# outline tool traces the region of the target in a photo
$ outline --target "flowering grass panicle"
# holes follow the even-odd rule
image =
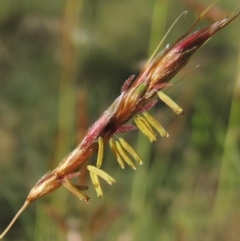
[[[0,235],[0,239],[4,236],[18,217],[30,203],[62,186],[63,186],[79,199],[88,202],[89,197],[81,192],[86,189],[86,187],[74,185],[70,180],[79,175],[82,167],[87,165],[87,168],[90,173],[90,177],[99,197],[104,196],[99,181],[99,177],[105,180],[108,184],[112,185],[115,181],[109,174],[100,169],[103,161],[104,145],[108,143],[118,162],[120,167],[124,169],[126,164],[135,170],[136,168],[135,163],[142,165],[142,160],[134,149],[123,138],[117,137],[117,133],[138,129],[152,142],[157,141],[157,133],[163,137],[168,137],[169,135],[162,125],[152,116],[147,112],[160,100],[167,104],[176,114],[183,115],[183,110],[172,99],[162,92],[163,89],[171,84],[167,83],[186,65],[192,55],[207,41],[217,32],[233,21],[239,14],[216,22],[209,26],[200,30],[191,33],[196,24],[197,24],[204,14],[202,14],[195,22],[189,30],[171,46],[167,45],[165,49],[159,53],[152,56],[140,74],[136,79],[132,76],[126,80],[122,87],[120,94],[111,105],[93,125],[87,132],[82,142],[67,156],[62,161],[55,169],[49,172],[38,181],[29,193],[23,206],[16,215],[4,232]],[[86,164],[94,152],[98,152],[96,166]],[[127,124],[132,118],[136,124]]]

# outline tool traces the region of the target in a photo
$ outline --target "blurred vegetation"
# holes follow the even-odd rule
[[[236,21],[216,35],[194,56],[192,60],[172,82],[182,80],[167,92],[185,111],[185,116],[178,117],[162,104],[158,104],[152,113],[166,128],[171,136],[167,139],[160,138],[153,146],[138,132],[123,134],[125,138],[135,146],[144,161],[144,165],[133,171],[128,168],[121,171],[108,147],[106,147],[103,169],[115,178],[117,183],[112,187],[103,184],[104,196],[101,200],[97,198],[87,173],[83,172],[78,182],[89,186],[88,194],[91,198],[89,205],[78,200],[65,190],[60,189],[52,194],[33,203],[21,216],[3,240],[37,240],[99,241],[104,240],[131,241],[159,240],[170,241],[238,241],[240,236],[240,107],[240,71],[239,18]],[[201,11],[201,4],[208,6],[208,1],[199,0],[197,6],[194,1],[142,0],[70,0],[66,1],[0,0],[0,154],[0,229],[3,230],[23,203],[29,191],[39,178],[49,170],[57,166],[61,159],[79,143],[87,129],[101,113],[118,95],[122,84],[130,75],[139,73],[142,65],[176,17],[186,9],[190,13],[180,20],[171,32],[164,44],[172,43],[187,30]],[[236,0],[223,0],[212,8],[218,12],[217,16],[209,15],[200,22],[199,27],[207,26],[216,17],[226,17],[240,3]],[[93,157],[89,162],[96,163]],[[199,69],[194,67],[200,63]]]

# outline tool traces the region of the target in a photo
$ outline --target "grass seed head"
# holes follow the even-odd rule
[[[163,136],[169,136],[156,119],[145,113],[141,116],[143,110],[149,109],[155,104],[154,100],[157,99],[157,92],[162,90],[168,83],[188,62],[193,54],[216,33],[230,23],[240,15],[240,12],[234,16],[216,22],[207,27],[191,33],[195,26],[205,13],[204,11],[188,31],[171,46],[168,45],[160,54],[154,54],[140,74],[136,79],[132,75],[123,85],[121,93],[109,107],[87,132],[82,142],[60,163],[58,167],[41,178],[35,185],[30,192],[23,207],[20,209],[4,232],[0,236],[0,240],[4,236],[18,217],[30,203],[39,198],[54,191],[62,185],[81,200],[88,201],[88,197],[82,194],[76,186],[72,184],[69,180],[75,176],[76,171],[80,170],[87,162],[92,155],[100,149],[99,154],[99,159],[96,166],[101,167],[103,152],[103,143],[110,141],[110,146],[116,156],[121,167],[124,168],[123,160],[135,170],[135,166],[131,160],[125,152],[127,151],[131,156],[139,162],[141,162],[133,151],[122,140],[114,142],[112,136],[120,130],[129,130],[124,125],[133,118],[138,128],[148,137],[151,142],[156,141],[156,136],[152,128],[153,127]],[[111,185],[116,181],[105,172],[96,167],[88,165],[87,168],[89,171],[98,196],[103,195],[98,178],[100,176]],[[175,104],[168,100],[168,105],[178,113],[182,113],[181,108],[174,105]]]

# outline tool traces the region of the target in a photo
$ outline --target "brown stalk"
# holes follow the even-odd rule
[[[158,96],[158,92],[165,87],[169,86],[168,82],[186,65],[192,55],[219,30],[226,26],[239,16],[239,12],[235,16],[218,21],[203,29],[190,33],[200,19],[202,18],[203,14],[199,17],[187,33],[177,40],[173,46],[168,46],[159,54],[153,57],[142,71],[135,81],[130,77],[123,86],[121,94],[115,100],[112,104],[93,125],[86,134],[82,142],[67,156],[63,160],[55,169],[48,173],[39,180],[32,189],[27,197],[25,203],[4,232],[0,235],[0,239],[5,235],[19,215],[23,212],[28,205],[32,202],[43,196],[52,192],[61,186],[65,187],[72,193],[87,203],[89,198],[81,193],[78,187],[69,181],[80,174],[79,170],[86,165],[88,160],[98,149],[98,139],[102,137],[103,143],[107,143],[114,134],[119,132],[133,129],[133,127],[125,124],[135,116],[147,111],[155,104]],[[93,170],[95,183],[98,181],[98,175],[104,178],[111,184],[115,181],[108,175],[98,169],[100,165],[98,167],[88,166],[88,170]],[[142,115],[145,121],[151,124],[155,121],[147,115]],[[145,123],[142,128],[147,128]],[[128,151],[131,152],[131,148],[127,148]],[[119,150],[113,149],[120,154]]]

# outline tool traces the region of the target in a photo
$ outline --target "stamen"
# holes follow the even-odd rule
[[[123,147],[121,145],[117,140],[116,142],[116,146],[119,153],[123,159],[132,169],[136,170],[136,167],[135,166],[131,160],[124,151]]]
[[[103,158],[104,146],[102,137],[100,136],[98,139],[98,145],[99,145],[98,150],[97,165],[96,163],[97,168],[100,168],[101,167]]]
[[[124,162],[122,158],[118,152],[116,145],[112,137],[109,142],[110,147],[114,154],[117,160],[117,161],[122,169],[124,169],[125,165],[124,167]]]
[[[119,140],[124,149],[130,154],[131,154],[134,159],[135,159],[141,166],[143,162],[142,161],[140,157],[136,151],[131,147],[131,145],[122,138],[119,138]]]
[[[159,91],[158,94],[159,98],[167,105],[177,114],[179,115],[183,115],[184,113],[183,109],[179,106],[178,105],[176,102],[174,102],[171,98],[161,91]]]
[[[143,114],[146,119],[159,133],[162,137],[167,137],[170,135],[167,132],[162,126],[156,119],[146,112],[144,113]]]
[[[135,122],[140,131],[151,141],[149,142],[153,142],[157,140],[156,137],[156,136],[152,129],[151,130],[148,126],[144,121],[142,117],[141,119],[140,116],[136,116],[134,119]]]
[[[87,190],[88,188],[88,186],[82,185],[73,185],[79,190]]]
[[[94,173],[102,178],[110,185],[113,185],[111,184],[115,183],[115,179],[113,178],[105,172],[100,169],[97,168],[97,167],[90,165],[88,165],[87,168],[90,172]]]
[[[90,177],[97,193],[98,198],[99,197],[102,197],[103,196],[103,192],[101,187],[100,184],[98,177],[95,173],[91,172],[90,173]]]
[[[62,185],[66,188],[75,196],[79,199],[84,201],[88,203],[88,201],[90,198],[79,191],[80,190],[65,177],[63,181]]]
[[[140,120],[144,123],[149,130],[155,135],[155,133],[150,124],[146,119],[144,116],[138,115],[140,116],[138,116]]]

